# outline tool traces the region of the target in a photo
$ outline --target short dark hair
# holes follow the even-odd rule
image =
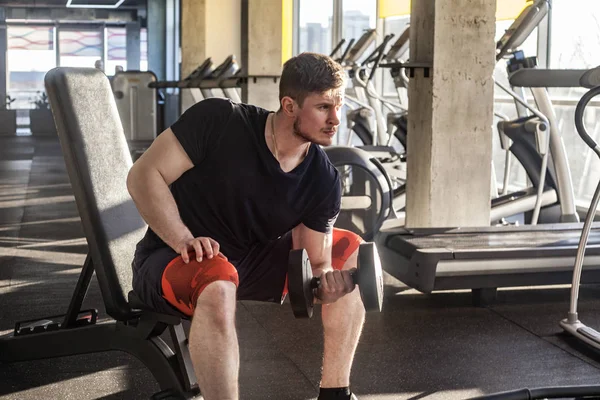
[[[334,89],[339,89],[345,85],[345,73],[343,67],[338,63],[328,56],[316,53],[304,52],[290,59],[284,64],[279,86],[279,98],[280,104],[283,97],[288,96],[292,98],[302,107],[303,102],[308,95],[312,93],[322,93]]]

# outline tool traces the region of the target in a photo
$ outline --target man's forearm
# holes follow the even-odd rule
[[[168,186],[158,171],[145,171],[142,173],[132,171],[128,177],[127,184],[129,192],[141,216],[156,234],[168,245],[175,250],[175,248],[183,239],[192,239],[193,236],[187,227],[182,221],[176,203]]]

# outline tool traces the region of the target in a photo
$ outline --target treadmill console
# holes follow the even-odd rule
[[[408,23],[403,32],[396,41],[390,48],[386,56],[387,61],[397,60],[401,58],[407,51],[409,47],[410,27]]]
[[[234,55],[229,55],[220,65],[215,68],[210,77],[210,78],[215,79],[223,79],[228,78],[236,74],[240,69],[239,65],[236,60]]]
[[[527,68],[535,68],[537,65],[537,57],[535,56],[525,57],[523,51],[519,50],[512,53],[513,57],[507,61],[507,70],[509,75],[514,72],[520,69]]]
[[[354,45],[349,52],[348,57],[344,61],[351,63],[356,63],[368,48],[376,39],[376,29],[370,29],[365,31],[365,32]]]
[[[536,0],[531,4],[527,5],[512,24],[505,32],[496,45],[496,59],[497,61],[512,51],[517,49],[527,38],[547,14],[550,6],[548,0]]]

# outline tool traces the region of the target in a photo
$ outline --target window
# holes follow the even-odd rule
[[[7,29],[7,63],[6,68],[7,93],[14,101],[9,105],[13,109],[30,109],[34,107],[34,101],[45,91],[44,76],[51,69],[57,66],[88,67],[100,66],[104,61],[103,70],[109,75],[113,75],[117,66],[127,69],[126,30],[124,26],[87,25],[81,28],[72,24],[57,27],[49,25],[27,25],[9,22]],[[140,28],[140,70],[148,70],[148,37],[146,28]]]
[[[148,71],[148,41],[147,28],[141,28],[140,33],[140,71]]]
[[[299,0],[299,17],[298,50],[299,53],[307,51],[325,54],[329,54],[332,49],[332,31],[333,9],[333,0]]]
[[[376,1],[372,0],[343,0],[342,5],[342,38],[346,39],[347,42],[352,39],[358,39],[364,32],[366,30],[376,28]],[[374,43],[365,53],[362,58],[366,58],[375,48]]]
[[[564,0],[553,0],[550,42],[550,68],[565,69],[585,69],[600,66],[600,3],[596,0],[579,0],[575,2]],[[574,126],[574,113],[577,102],[587,90],[583,88],[550,88],[549,91],[554,104],[558,125],[561,131],[571,170],[576,202],[587,207],[592,198],[594,189],[600,178],[600,163],[597,157],[579,137]],[[586,108],[586,120],[588,132],[596,141],[600,141],[600,125],[596,123],[599,110],[597,99]]]
[[[7,26],[7,42],[8,46],[7,61],[7,72],[8,76],[7,93],[15,100],[10,107],[14,109],[25,109],[33,107],[32,102],[36,96],[36,92],[45,90],[43,81],[45,73],[56,66],[54,38],[54,27],[48,26]]]
[[[384,20],[384,35],[395,34],[394,38],[392,39],[388,48],[389,49],[405,30],[410,21],[410,16],[399,16],[395,17],[389,17]],[[406,91],[403,87],[397,90],[391,76],[391,71],[388,69],[384,69],[383,74],[383,94],[386,96],[406,96]],[[404,60],[408,59],[408,53],[403,58]]]
[[[107,27],[106,32],[107,49],[106,58],[105,73],[108,75],[114,75],[117,67],[121,67],[125,70],[127,70],[127,35],[125,27]],[[148,65],[148,57],[147,28],[140,28],[140,71],[147,71]]]
[[[97,30],[74,30],[61,28],[58,35],[60,56],[60,66],[81,67],[94,67],[97,61],[102,61],[103,57],[103,31],[99,29]]]
[[[600,65],[600,2],[596,0],[579,0],[575,2],[567,0],[552,0],[552,24],[550,62],[551,68],[590,68]]]
[[[106,30],[107,47],[105,71],[107,75],[114,75],[116,67],[119,66],[125,70],[127,69],[126,50],[126,27],[108,27]]]

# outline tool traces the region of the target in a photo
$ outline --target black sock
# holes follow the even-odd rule
[[[320,388],[320,392],[317,400],[351,400],[351,392],[349,387],[342,387],[340,388]]]

